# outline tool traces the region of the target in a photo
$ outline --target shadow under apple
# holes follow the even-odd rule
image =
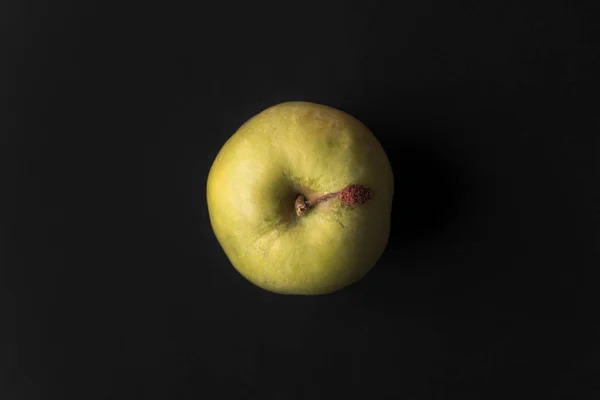
[[[373,124],[369,127],[374,131],[387,154],[394,173],[395,188],[392,211],[391,231],[387,250],[393,253],[398,251],[411,252],[422,250],[430,250],[434,246],[447,245],[469,230],[478,215],[477,210],[480,201],[488,188],[480,186],[474,177],[476,168],[468,154],[445,143],[443,138],[460,135],[459,129],[423,121],[416,121],[390,125],[384,124]],[[391,266],[392,262],[384,265]]]
[[[458,165],[437,149],[399,140],[389,142],[384,135],[382,142],[387,151],[394,172],[395,192],[393,202],[392,225],[389,245],[393,248],[407,242],[415,242],[439,239],[449,228],[459,215],[464,204],[466,192],[466,183]]]

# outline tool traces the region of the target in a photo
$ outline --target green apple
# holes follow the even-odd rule
[[[393,173],[385,151],[368,128],[352,116],[331,107],[307,102],[286,102],[266,109],[245,122],[220,150],[210,170],[207,183],[207,198],[210,220],[216,237],[232,264],[246,279],[264,289],[281,294],[313,295],[330,293],[358,281],[373,267],[384,251],[389,237],[393,190]]]

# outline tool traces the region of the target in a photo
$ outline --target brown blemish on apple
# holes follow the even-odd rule
[[[370,200],[372,194],[371,190],[361,185],[353,184],[346,187],[340,192],[339,196],[341,201],[345,204],[349,206],[353,206],[363,204]]]
[[[299,216],[303,215],[311,206],[334,197],[339,197],[344,204],[348,206],[354,206],[363,204],[369,201],[372,196],[372,192],[370,189],[358,184],[351,184],[338,192],[330,193],[314,199],[306,201],[304,196],[300,194],[295,201],[295,207],[296,215]]]

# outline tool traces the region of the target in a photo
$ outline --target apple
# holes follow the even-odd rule
[[[217,239],[235,269],[249,281],[266,290],[283,294],[314,295],[331,293],[358,281],[375,265],[387,246],[389,234],[394,183],[392,169],[384,149],[367,127],[345,112],[323,105],[307,102],[285,102],[266,109],[245,122],[220,150],[210,169],[207,182],[207,202],[211,224]]]

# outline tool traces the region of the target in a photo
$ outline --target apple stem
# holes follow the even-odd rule
[[[340,191],[327,194],[311,200],[306,200],[304,195],[300,194],[295,201],[295,209],[297,216],[303,215],[308,209],[316,204],[334,197],[339,197],[343,203],[349,206],[352,206],[364,203],[371,199],[372,194],[371,190],[361,185],[352,184],[346,187]]]
[[[308,207],[310,207],[318,203],[330,199],[328,198],[336,197],[338,196],[340,192],[333,192],[335,193],[330,193],[322,196],[315,199],[306,201],[307,208]]]
[[[308,209],[316,204],[334,197],[338,196],[340,192],[333,192],[335,193],[330,193],[311,200],[306,201],[304,195],[299,195],[295,202],[295,206],[296,214],[299,216],[303,215]]]

